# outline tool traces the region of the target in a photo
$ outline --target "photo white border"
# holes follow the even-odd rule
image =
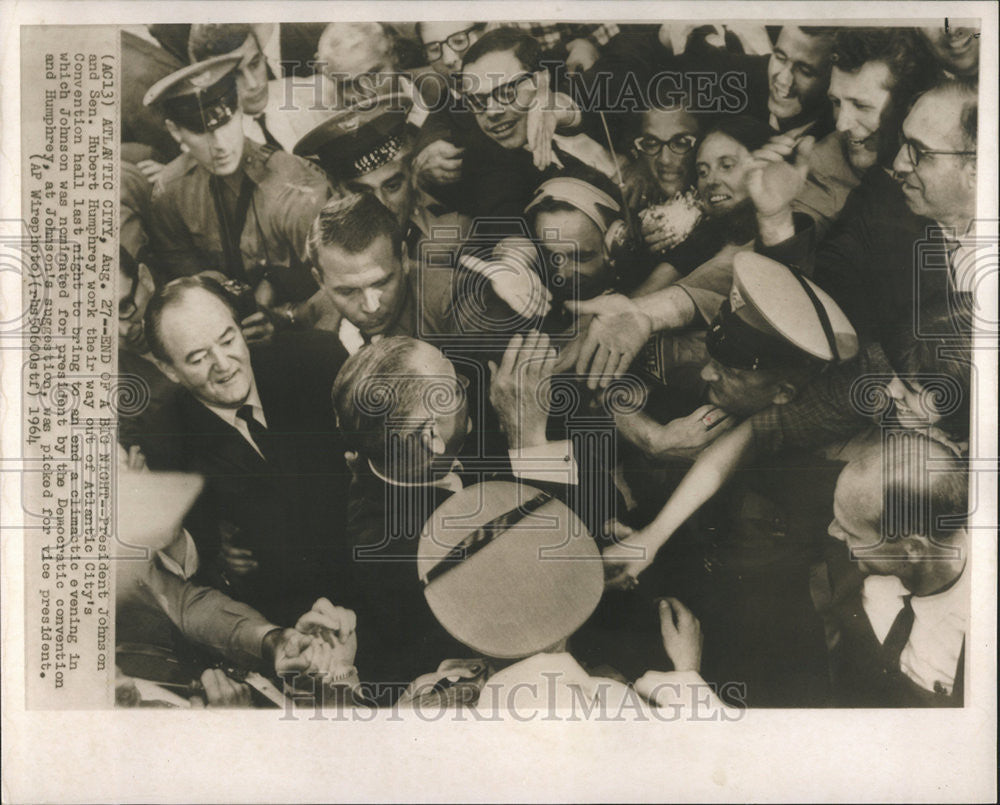
[[[4,802],[329,801],[656,801],[682,799],[709,801],[994,801],[996,797],[996,464],[973,473],[979,507],[974,518],[976,544],[972,572],[972,619],[966,653],[972,676],[965,709],[944,711],[755,710],[731,724],[575,723],[478,724],[411,720],[386,723],[392,714],[380,713],[371,723],[279,721],[274,711],[167,711],[49,712],[24,710],[23,544],[16,528],[20,494],[16,472],[0,472],[2,486],[3,790]],[[19,26],[30,24],[135,24],[184,21],[328,21],[332,19],[410,20],[471,17],[469,3],[217,2],[87,2],[0,4],[0,49],[2,61],[1,220],[20,219],[19,49]],[[475,4],[476,18],[612,19],[623,21],[672,19],[786,21],[884,20],[892,25],[910,18],[982,19],[979,219],[997,220],[997,5],[989,2],[772,2],[756,2],[549,2],[543,15],[537,2],[484,2]],[[0,456],[19,455],[20,364],[12,350],[2,350]],[[996,456],[996,344],[977,354],[979,444]],[[0,302],[0,321],[20,310],[18,281],[4,277]],[[991,305],[996,310],[996,274]]]

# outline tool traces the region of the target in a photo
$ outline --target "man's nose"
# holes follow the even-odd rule
[[[660,164],[672,167],[680,163],[680,157],[671,150],[667,144],[664,144],[657,158],[657,160]]]
[[[708,382],[714,382],[719,380],[720,376],[716,368],[714,361],[710,361],[702,368],[700,375],[702,379]]]
[[[226,350],[217,346],[209,351],[212,362],[212,370],[218,374],[225,374],[231,369],[233,362],[231,357]]]
[[[258,78],[254,71],[248,69],[243,72],[244,82],[248,90],[255,90],[261,86],[264,82]]]
[[[505,108],[498,99],[491,97],[486,102],[485,114],[490,118],[499,118],[504,114]]]
[[[894,159],[892,166],[894,172],[898,175],[905,175],[911,173],[914,167],[909,157],[908,150],[905,146],[901,145]]]
[[[849,131],[855,121],[855,117],[847,105],[841,104],[836,117],[836,130],[840,132],[845,132]]]
[[[774,82],[782,89],[786,90],[791,87],[793,80],[793,76],[791,67],[788,63],[781,65],[781,66],[775,76]]]
[[[458,54],[446,43],[442,45],[442,62],[449,70],[454,71],[458,69],[461,65],[461,60]]]
[[[904,394],[905,390],[901,380],[895,375],[890,382],[886,386],[886,392],[891,399],[899,401],[904,399]]]
[[[380,306],[380,301],[383,291],[375,288],[365,288],[363,291],[363,301],[362,308],[363,312],[370,314],[376,312]]]

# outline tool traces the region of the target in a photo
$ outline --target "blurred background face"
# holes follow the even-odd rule
[[[244,142],[241,113],[236,111],[228,122],[210,132],[197,133],[168,121],[170,131],[176,141],[182,145],[200,165],[213,174],[220,176],[227,176],[235,173],[241,164]]]
[[[354,178],[346,182],[347,189],[357,193],[367,192],[374,194],[382,204],[394,214],[401,230],[405,232],[415,204],[415,190],[410,181],[410,174],[406,161],[408,157],[408,150],[404,150],[392,161],[366,174]]]
[[[248,398],[252,385],[252,372],[249,350],[230,309],[219,299],[207,291],[194,289],[188,291],[179,302],[166,308],[160,317],[159,334],[169,360],[162,368],[168,377],[186,388],[197,398],[210,405],[238,409]]]
[[[980,38],[978,29],[969,27],[949,27],[948,29],[929,27],[919,29],[941,65],[955,76],[975,74],[978,70]]]
[[[638,150],[640,159],[666,196],[670,197],[685,190],[690,186],[695,153],[693,145],[698,135],[697,121],[683,109],[673,110],[650,110],[644,114]],[[646,152],[659,151],[655,155]]]
[[[875,164],[884,137],[894,137],[895,132],[881,131],[891,104],[889,68],[883,62],[867,62],[855,74],[832,68],[829,95],[845,152],[852,167],[860,174]]]
[[[242,49],[243,53],[242,58],[237,70],[236,78],[237,88],[241,110],[244,114],[254,117],[264,112],[268,99],[267,63],[255,36],[250,36]]]
[[[404,299],[404,280],[400,258],[396,255],[391,237],[381,236],[375,238],[365,250],[353,254],[335,245],[324,246],[319,249],[318,266],[314,276],[343,316],[367,336],[382,334],[394,320]]]
[[[732,414],[743,417],[748,416],[771,405],[780,390],[773,373],[767,371],[738,369],[725,366],[711,358],[701,371],[701,378],[707,382],[707,397],[711,403]]]
[[[910,209],[916,214],[943,223],[950,222],[955,216],[971,218],[975,210],[975,162],[956,155],[940,154],[923,154],[915,166],[907,147],[900,147],[892,166]],[[962,99],[946,95],[928,93],[917,101],[902,124],[902,137],[918,150],[962,151],[967,149],[960,126]]]
[[[142,355],[148,352],[148,346],[144,337],[143,318],[149,300],[155,289],[151,273],[145,263],[139,263],[137,276],[134,280],[119,270],[118,289],[118,345],[120,349]]]
[[[745,174],[752,161],[751,153],[741,144],[727,135],[715,131],[706,137],[698,150],[696,165],[698,193],[704,205],[706,214],[714,217],[729,212],[748,199],[748,193],[745,184]]]
[[[462,92],[474,94],[486,108],[476,112],[476,119],[484,133],[505,149],[515,149],[523,147],[527,141],[527,111],[536,94],[535,80],[512,51],[488,53],[477,61],[462,68]],[[490,94],[496,90],[501,94],[510,94],[505,100],[496,98]]]
[[[383,89],[388,90],[392,82],[391,74],[395,68],[389,39],[376,23],[353,26],[346,26],[324,32],[317,53],[318,61],[323,62],[319,67],[329,82],[325,101],[335,108],[342,107],[370,98]]]
[[[612,286],[613,276],[605,261],[603,236],[598,228],[588,217],[578,210],[560,210],[549,212],[542,212],[537,215],[535,224],[545,258],[550,287],[555,298],[569,299],[576,293],[580,299],[590,299]]]
[[[798,27],[784,26],[781,30],[768,64],[769,95],[768,110],[779,119],[788,119],[815,107],[825,96],[830,70],[830,57],[832,45],[827,37],[810,37]]]
[[[436,72],[450,80],[460,71],[464,52],[481,37],[482,24],[470,22],[427,22],[420,25],[420,35],[428,63]]]

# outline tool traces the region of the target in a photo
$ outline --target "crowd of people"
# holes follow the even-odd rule
[[[142,400],[119,411],[119,488],[121,530],[149,554],[118,575],[118,703],[242,706],[290,698],[356,707],[434,705],[505,707],[632,702],[656,710],[703,707],[726,718],[744,707],[961,706],[969,609],[968,465],[977,248],[978,30],[963,28],[440,22],[152,25],[124,29],[118,363]]]

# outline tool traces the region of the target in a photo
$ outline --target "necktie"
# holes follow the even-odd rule
[[[882,645],[882,661],[883,669],[889,673],[898,672],[900,668],[900,656],[910,637],[914,621],[914,614],[911,602],[912,595],[905,595],[903,599],[903,608],[897,615]]]
[[[266,114],[262,113],[256,120],[264,136],[266,143],[277,149],[281,150],[282,146],[279,142],[269,130],[266,125]]]
[[[267,461],[271,461],[273,457],[270,453],[268,441],[268,429],[253,416],[253,407],[248,404],[239,408],[236,415],[246,423],[251,436],[261,453]]]

